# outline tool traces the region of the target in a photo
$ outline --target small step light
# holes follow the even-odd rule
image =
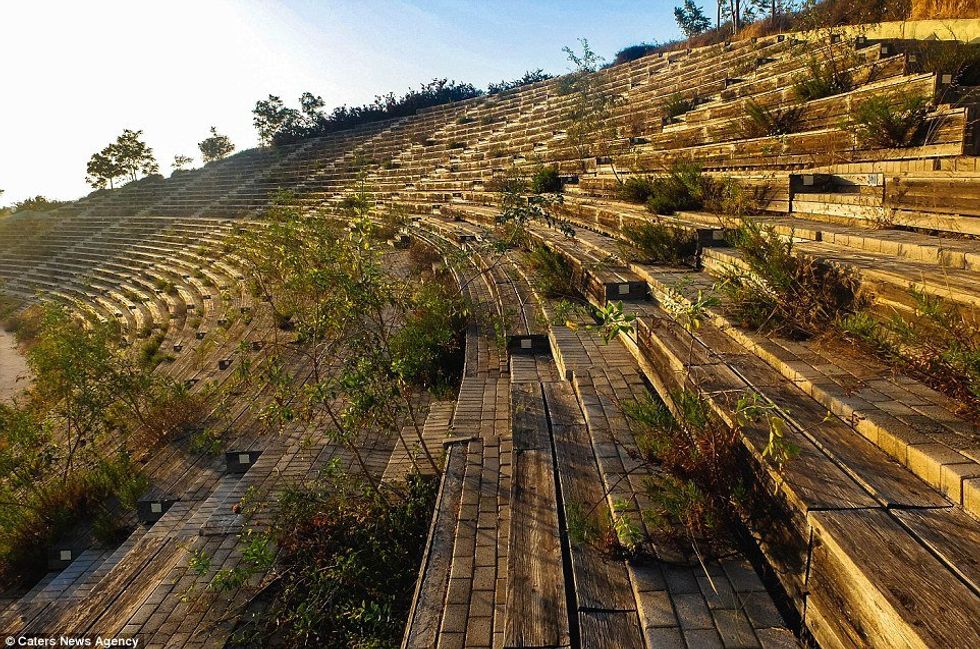
[[[255,464],[261,454],[261,451],[227,451],[225,455],[227,470],[232,473],[245,473],[251,466]]]

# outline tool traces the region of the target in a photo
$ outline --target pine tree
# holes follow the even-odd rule
[[[684,0],[684,5],[674,8],[674,12],[675,18],[680,28],[688,38],[701,34],[710,28],[710,20],[706,15],[701,7],[695,4],[693,0]]]

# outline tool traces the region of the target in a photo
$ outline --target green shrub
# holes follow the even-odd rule
[[[777,524],[778,511],[771,507],[771,495],[760,490],[745,467],[739,441],[745,427],[768,429],[768,442],[761,454],[776,471],[781,471],[786,463],[798,455],[799,448],[785,438],[786,425],[776,409],[752,391],[724,398],[734,414],[734,423],[728,424],[715,414],[711,404],[696,386],[671,392],[672,411],[655,396],[624,404],[624,413],[638,430],[637,441],[641,457],[656,469],[646,488],[649,505],[643,512],[644,518],[655,534],[674,540],[682,549],[690,545],[698,556],[728,552],[731,547],[732,529],[742,521],[751,520],[753,526]]]
[[[294,323],[292,322],[293,314],[289,313],[283,313],[276,309],[273,309],[272,312],[274,324],[279,329],[285,331],[291,331],[294,327]]]
[[[573,281],[573,268],[564,256],[540,245],[529,254],[528,262],[543,293],[548,297],[575,297],[578,293]]]
[[[666,175],[653,179],[650,186],[650,194],[647,200],[647,208],[655,214],[669,215],[681,210],[697,210],[704,206],[706,196],[713,182],[710,178],[702,174],[700,165],[690,160],[678,159],[673,162]],[[646,190],[638,186],[637,189]]]
[[[759,214],[765,211],[770,204],[776,191],[775,185],[770,182],[758,182],[747,187],[733,177],[726,177],[720,180],[712,179],[705,182],[704,210],[727,217],[741,218],[748,215]]]
[[[392,359],[392,371],[403,382],[430,388],[440,385],[453,385],[458,379],[462,369],[461,338],[464,326],[464,309],[462,303],[453,291],[436,282],[429,282],[421,284],[412,297],[413,307],[399,330],[392,335],[389,342]]]
[[[738,123],[738,130],[741,136],[748,139],[789,134],[799,130],[804,106],[794,106],[783,108],[767,108],[750,99],[745,104],[746,117]]]
[[[125,517],[116,512],[105,510],[98,511],[92,520],[92,535],[98,543],[105,547],[113,547],[124,541],[132,530]]]
[[[921,142],[929,104],[929,100],[922,96],[907,96],[896,100],[885,96],[876,96],[865,100],[854,109],[852,116],[851,123],[855,130],[858,141],[862,146],[878,148],[903,148],[915,145]]]
[[[0,512],[0,582],[6,586],[20,582],[29,583],[42,575],[46,569],[46,552],[59,540],[89,526],[95,539],[108,545],[118,542],[130,530],[124,513],[131,511],[148,486],[148,480],[123,451],[115,455],[101,459],[91,466],[76,469],[59,479],[36,482],[27,489],[14,490],[8,480],[0,481],[0,495],[5,500]],[[22,462],[14,469],[19,473],[50,473],[54,468],[43,457],[50,449],[37,448],[38,457],[32,459],[32,466]],[[9,418],[15,412],[0,405],[0,429],[13,433],[14,422]],[[16,497],[16,505],[6,500]]]
[[[531,191],[536,194],[551,193],[562,193],[562,184],[557,165],[553,165],[538,168],[535,172],[531,179]]]
[[[652,396],[644,400],[624,404],[624,412],[639,430],[637,441],[641,455],[645,460],[661,469],[649,482],[646,490],[650,505],[642,514],[656,535],[673,539],[680,547],[694,542],[705,552],[726,546],[726,528],[734,522],[740,487],[736,453],[737,429],[724,424],[712,415],[708,402],[694,391],[682,390],[671,395],[678,411],[676,418],[660,400]]]
[[[980,85],[980,44],[967,44],[956,41],[925,41],[920,40],[913,42],[912,51],[917,59],[917,69],[936,74],[951,74],[953,83],[960,86],[975,86]]]
[[[561,231],[570,237],[575,232],[569,224],[557,215],[556,208],[563,203],[562,193],[537,193],[533,191],[532,180],[525,176],[520,168],[512,165],[505,173],[496,175],[486,183],[486,189],[499,195],[499,212],[495,220],[497,225],[511,224],[520,229],[524,229],[529,223],[536,221]],[[557,180],[554,174],[548,173],[542,175],[541,185],[547,184],[548,179]]]
[[[16,320],[15,313],[20,304],[16,300],[10,297],[0,294],[0,326],[6,331],[12,333]]]
[[[556,84],[556,92],[558,96],[568,96],[576,91],[578,78],[573,74],[569,75],[566,75],[560,78]]]
[[[826,331],[842,319],[862,308],[866,298],[860,293],[858,279],[846,270],[807,258],[796,253],[792,238],[783,238],[771,227],[743,218],[730,237],[747,268],[732,268],[721,288],[727,298],[726,310],[742,326],[778,333],[796,338],[806,338]]]
[[[367,211],[370,207],[370,195],[363,193],[352,193],[343,196],[338,204],[338,209],[349,212]]]
[[[408,249],[409,258],[416,272],[421,273],[430,272],[432,264],[442,262],[444,257],[433,247],[416,239],[413,239]]]
[[[808,63],[806,71],[797,77],[793,84],[794,93],[800,101],[810,101],[840,94],[850,91],[854,86],[852,75],[849,70],[843,69],[846,64],[837,60],[829,60],[821,62],[812,57]]]
[[[208,397],[205,393],[190,393],[182,385],[174,383],[165,386],[157,390],[150,405],[146,424],[141,432],[147,446],[166,439],[180,439],[186,436],[193,436],[203,430],[208,419],[210,409]]]
[[[115,497],[124,509],[130,511],[135,510],[138,501],[150,486],[149,478],[142,474],[126,453],[122,452],[116,457],[101,461],[88,478],[93,489],[98,493],[109,494]]]
[[[509,81],[502,81],[498,83],[490,83],[488,86],[488,94],[493,95],[503,93],[509,93],[521,87],[549,79],[554,77],[540,69],[526,71],[522,77]]]
[[[219,435],[209,428],[202,427],[191,435],[189,447],[190,452],[194,454],[207,455],[216,455],[221,452],[223,445],[223,441]]]
[[[662,111],[665,117],[671,120],[693,109],[697,104],[697,97],[688,99],[679,93],[675,93],[665,98],[662,105]]]
[[[617,52],[612,64],[614,66],[629,62],[640,58],[656,51],[661,46],[644,42],[626,47]]]
[[[266,605],[250,617],[243,618],[232,638],[237,647],[266,647],[282,643],[289,646],[344,647],[396,647],[402,636],[411,604],[439,481],[412,475],[402,489],[386,493],[386,498],[368,496],[364,485],[338,486],[336,478],[323,485],[288,489],[281,498],[272,531],[279,548],[277,581],[265,594]],[[251,553],[269,555],[268,551]]]
[[[43,308],[39,305],[33,305],[18,313],[12,313],[5,318],[3,325],[6,331],[15,335],[18,342],[26,347],[30,347],[38,338],[43,328]]]
[[[628,202],[640,204],[645,204],[654,193],[655,183],[651,178],[632,176],[620,182],[617,188],[617,194],[619,198]]]
[[[159,332],[147,340],[141,345],[138,356],[138,362],[143,366],[149,368],[155,367],[164,360],[164,355],[160,354],[159,351],[165,337],[165,333]]]
[[[657,221],[627,226],[623,229],[623,233],[634,255],[644,263],[677,265],[691,261],[697,252],[697,239],[695,232]]]
[[[457,124],[464,125],[476,122],[476,119],[470,116],[464,115],[457,119]]]
[[[697,201],[681,187],[675,184],[667,183],[658,183],[658,188],[647,201],[647,209],[656,215],[673,215],[679,210],[685,210],[698,209],[702,204]]]

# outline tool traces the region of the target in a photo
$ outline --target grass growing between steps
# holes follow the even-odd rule
[[[796,98],[803,102],[815,100],[848,92],[854,87],[854,83],[850,68],[857,64],[852,50],[847,50],[837,56],[833,56],[824,61],[820,61],[815,57],[811,57],[806,66],[806,71],[800,74],[794,81],[793,88]]]
[[[336,476],[288,490],[281,496],[275,518],[266,539],[247,541],[244,546],[245,567],[237,574],[216,572],[211,583],[213,589],[231,590],[248,580],[250,566],[258,569],[272,563],[273,570],[259,588],[259,595],[241,620],[229,647],[262,647],[273,646],[359,648],[398,646],[407,620],[438,487],[438,480],[411,475],[400,488],[387,489],[380,495],[356,480]],[[199,571],[206,573],[211,568],[206,558],[199,559]],[[272,546],[276,548],[274,562],[270,556]]]
[[[897,101],[886,96],[875,96],[867,99],[853,109],[850,123],[844,127],[855,130],[858,142],[864,147],[883,148],[904,148],[923,143],[929,136],[923,131],[929,106],[929,99],[922,96],[905,96]]]
[[[643,430],[638,439],[640,452],[645,460],[661,470],[646,487],[653,506],[643,514],[654,532],[671,538],[682,547],[694,544],[709,553],[721,543],[733,512],[731,505],[743,489],[733,478],[739,474],[732,471],[735,460],[736,431],[713,421],[708,404],[694,392],[684,391],[674,395],[677,412],[676,418],[662,401],[654,398],[625,405],[625,414]]]
[[[700,164],[691,159],[676,159],[669,166],[656,176],[637,175],[629,177],[619,183],[617,193],[620,199],[631,203],[644,204],[650,212],[660,215],[672,215],[679,211],[706,211],[718,214],[741,216],[758,213],[770,201],[772,188],[763,184],[750,189],[743,186],[735,179],[730,177],[716,177],[703,173]]]
[[[0,589],[18,585],[30,585],[47,571],[47,553],[55,543],[66,538],[93,540],[108,546],[118,542],[130,531],[132,522],[122,512],[134,510],[137,500],[147,488],[148,482],[126,453],[105,456],[92,465],[78,468],[61,480],[39,482],[29,485],[18,481],[30,480],[30,472],[46,465],[46,446],[36,457],[28,458],[23,455],[25,442],[42,443],[24,438],[11,442],[12,438],[28,434],[28,422],[11,420],[19,416],[0,404],[0,429],[4,430],[5,439],[21,448],[16,457],[7,450],[0,459],[0,469],[11,471],[0,488]],[[18,461],[16,469],[10,466],[11,461]]]
[[[955,41],[935,41],[917,40],[912,43],[911,48],[917,60],[916,65],[918,70],[939,74],[952,74],[952,83],[960,87],[980,85],[980,44],[967,44]]]
[[[697,94],[690,98],[685,97],[679,93],[675,93],[666,97],[662,103],[662,113],[667,121],[671,121],[696,107],[699,102]]]
[[[697,251],[697,241],[695,233],[658,220],[624,227],[623,234],[626,240],[625,256],[631,260],[649,264],[681,265],[692,263]]]
[[[858,311],[867,301],[860,291],[857,278],[837,267],[819,263],[798,254],[792,239],[784,239],[772,228],[748,219],[741,219],[731,235],[732,243],[741,254],[746,267],[730,269],[719,289],[726,298],[725,309],[741,326],[798,339],[811,337],[825,332],[841,319]]]
[[[858,278],[843,269],[802,256],[795,249],[791,238],[785,240],[771,228],[743,219],[733,233],[733,243],[742,255],[747,268],[732,268],[719,286],[725,311],[740,326],[795,339],[838,335],[859,346],[861,350],[956,400],[963,407],[962,414],[973,419],[980,417],[980,327],[974,314],[921,291],[913,290],[914,307],[910,316],[897,312],[890,317],[882,315],[880,309],[872,309],[872,298],[861,291]]]
[[[664,174],[654,177],[631,177],[621,183],[618,191],[621,199],[631,202],[645,204],[648,210],[656,214],[670,215],[682,210],[698,210],[704,207],[706,197],[712,190],[712,180],[701,173],[701,167],[696,162],[682,159],[674,161]]]
[[[564,256],[549,249],[542,245],[537,245],[527,256],[528,263],[534,274],[534,278],[539,288],[546,297],[561,298],[576,298],[578,294],[573,279],[574,269]]]
[[[745,104],[745,117],[735,125],[738,132],[744,139],[749,139],[785,135],[792,133],[799,129],[805,106],[800,105],[781,108],[777,107],[766,107],[750,99]]]
[[[771,520],[754,520],[766,517],[763,501],[745,478],[744,456],[739,443],[742,425],[763,423],[769,427],[769,442],[762,454],[778,470],[797,455],[798,449],[783,439],[783,421],[754,393],[738,394],[733,405],[737,425],[731,426],[720,420],[705,397],[695,389],[680,389],[671,394],[672,410],[656,397],[624,404],[624,412],[640,431],[637,440],[641,459],[654,470],[645,490],[651,504],[642,514],[654,534],[673,543],[681,551],[694,553],[701,559],[722,555],[732,547],[733,530],[742,521],[753,519],[753,524],[772,524]]]
[[[908,319],[897,313],[889,319],[867,312],[854,313],[841,321],[840,328],[848,337],[876,356],[964,404],[966,414],[975,419],[980,411],[980,328],[973,314],[965,315],[955,307],[925,293],[914,291],[915,307],[912,317]]]

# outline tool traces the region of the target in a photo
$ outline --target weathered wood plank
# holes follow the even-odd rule
[[[462,493],[466,459],[466,444],[452,444],[447,449],[446,466],[438,505],[430,534],[429,546],[423,562],[412,613],[407,625],[403,645],[404,649],[425,649],[435,646],[442,616],[453,556],[454,540]]]
[[[600,521],[608,520],[609,512],[599,478],[599,470],[581,411],[568,384],[544,384],[545,397],[552,423],[557,455],[557,465],[567,512],[572,509],[577,516],[592,510],[591,516]],[[635,610],[636,603],[625,565],[606,556],[597,548],[588,543],[572,543],[571,554],[576,597],[579,609],[612,610]]]
[[[809,517],[815,532],[808,584],[807,617],[816,614],[822,622],[817,641],[831,646],[894,647],[931,647],[964,648],[980,646],[980,627],[977,623],[980,598],[924,547],[911,541],[907,532],[884,510],[865,510],[812,512]]]
[[[583,611],[579,613],[581,649],[646,649],[639,623],[638,614],[634,611]]]
[[[935,553],[939,556],[962,578],[969,583],[976,592],[980,593],[980,523],[961,509],[954,507],[938,509],[894,510],[894,515],[909,528]]]
[[[514,471],[511,495],[511,531],[508,569],[505,647],[569,647],[569,629],[551,447],[540,383],[513,385],[512,390],[514,453]]]
[[[919,507],[944,507],[949,502],[916,476],[865,438],[843,423],[835,416],[827,417],[826,410],[799,389],[785,384],[781,386],[772,386],[765,389],[765,395],[784,410],[795,425],[804,431],[816,442],[820,449],[841,465],[851,478],[880,500],[886,506]]]

